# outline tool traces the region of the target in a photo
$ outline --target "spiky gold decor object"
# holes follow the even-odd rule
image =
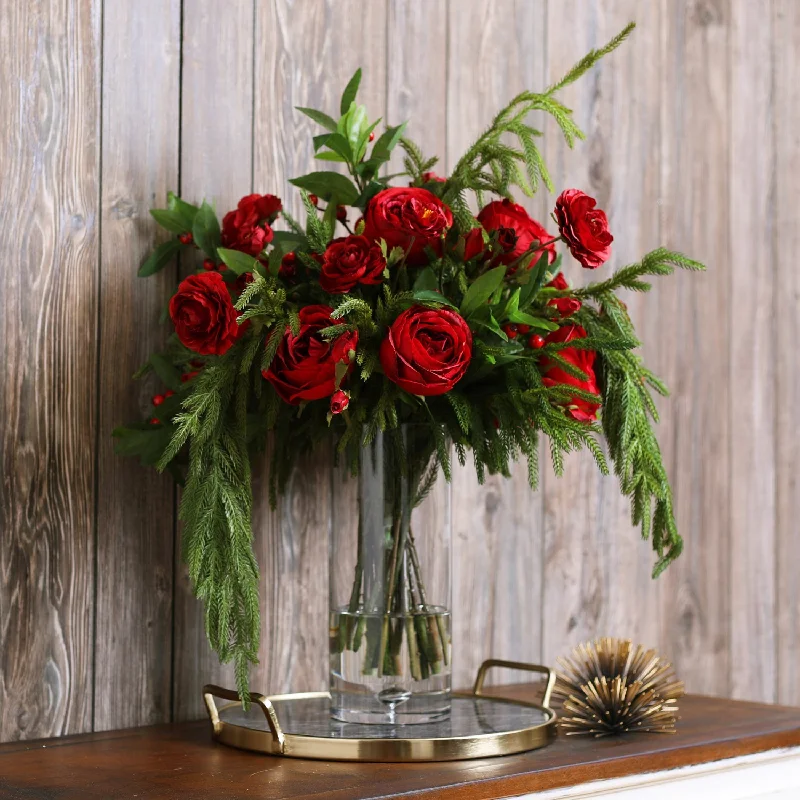
[[[678,710],[677,701],[684,693],[684,684],[677,680],[671,664],[666,662],[653,650],[647,650],[641,645],[633,646],[630,640],[603,637],[577,646],[569,657],[557,659],[559,669],[554,697],[563,703],[558,725],[568,735],[591,735],[598,737],[634,732],[674,733]]]

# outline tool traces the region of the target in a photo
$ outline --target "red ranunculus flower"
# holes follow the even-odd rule
[[[567,385],[598,395],[598,402],[592,402],[580,397],[573,397],[567,406],[567,410],[573,418],[580,421],[589,422],[596,420],[596,414],[600,406],[600,397],[594,370],[594,364],[596,356],[594,351],[575,348],[565,348],[557,352],[561,357],[586,373],[587,379],[580,379],[568,373],[557,363],[544,356],[541,361],[542,381],[545,386]],[[587,336],[585,329],[578,325],[565,325],[546,336],[546,343],[567,343]]]
[[[242,331],[237,323],[237,313],[233,305],[227,285],[218,272],[205,272],[187,277],[180,285],[177,292],[170,301],[169,312],[179,339],[186,347],[201,355],[221,355],[231,347]]]
[[[483,253],[484,249],[483,231],[481,227],[471,228],[464,238],[465,243],[464,254],[464,260],[467,261]]]
[[[348,408],[350,400],[350,397],[348,393],[340,389],[335,392],[334,393],[331,398],[330,407],[331,414],[336,415],[343,413]]]
[[[440,395],[450,391],[463,376],[469,365],[472,353],[472,334],[464,318],[452,311],[444,309],[431,309],[419,306],[413,306],[405,311],[395,320],[381,346],[379,355],[386,377],[411,394],[426,396]]]
[[[412,266],[423,264],[426,260],[424,250],[428,246],[438,253],[441,249],[441,236],[454,224],[451,210],[427,189],[395,187],[383,190],[372,198],[365,212],[363,235],[372,241],[385,240],[388,250],[398,246],[408,253],[406,263]]]
[[[529,250],[554,239],[539,222],[530,217],[524,207],[505,199],[501,201],[493,201],[483,208],[478,215],[477,219],[489,233],[498,231],[498,242],[504,251],[499,259],[500,263],[508,265],[515,261]],[[546,245],[543,249],[547,254],[549,264],[552,264],[556,257],[555,243]],[[534,256],[533,264],[541,257],[540,253]]]
[[[605,212],[595,208],[597,200],[576,189],[567,189],[561,193],[556,202],[555,213],[561,234],[567,244],[572,255],[584,268],[595,269],[602,265],[610,256],[613,237],[608,230],[608,224]]]
[[[270,194],[264,195],[252,194],[242,198],[239,202],[236,210],[228,212],[223,219],[221,237],[223,247],[241,251],[256,257],[272,240],[273,232],[270,226],[283,207],[280,198]]]
[[[332,240],[329,244],[322,258],[320,284],[323,290],[332,294],[343,294],[348,292],[358,283],[374,285],[381,282],[386,263],[379,245],[363,236],[351,235]]]
[[[300,324],[299,336],[295,337],[287,327],[270,368],[261,374],[270,381],[281,398],[289,404],[296,405],[303,401],[316,400],[331,396],[336,389],[336,362],[349,363],[349,352],[356,349],[358,341],[358,332],[346,332],[331,342],[324,339],[318,334],[321,329],[341,323],[331,317],[333,309],[325,305],[310,305],[299,310]]]
[[[572,297],[562,297],[553,299],[548,302],[548,306],[555,307],[563,319],[568,317],[580,310],[582,303],[579,299]],[[563,273],[559,273],[555,278],[546,284],[549,287],[563,291],[569,289],[569,285],[564,277]]]

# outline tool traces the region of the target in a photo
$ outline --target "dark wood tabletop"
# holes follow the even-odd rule
[[[212,742],[209,722],[186,723],[0,745],[0,800],[108,800],[112,798],[155,800],[243,800],[247,798],[360,800],[397,797],[439,800],[457,797],[461,800],[488,800],[585,782],[714,761],[777,748],[800,745],[800,709],[688,695],[680,704],[681,718],[676,735],[633,735],[618,739],[599,740],[561,736],[549,747],[520,755],[472,761],[416,764],[364,764],[297,760],[238,751]],[[504,687],[503,694],[529,700],[535,696],[535,686]]]

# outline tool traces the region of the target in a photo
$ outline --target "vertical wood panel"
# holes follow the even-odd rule
[[[703,275],[679,274],[661,284],[657,297],[659,318],[663,321],[657,368],[672,390],[661,427],[669,473],[675,494],[675,512],[686,545],[682,557],[663,575],[661,646],[673,659],[689,691],[727,695],[730,690],[730,620],[731,440],[729,346],[731,307],[728,197],[730,132],[729,60],[730,5],[722,0],[691,2],[664,0],[662,87],[662,240],[666,246],[687,251],[709,266]]]
[[[137,278],[137,268],[155,244],[156,226],[148,212],[152,206],[164,207],[167,190],[177,188],[179,121],[180,3],[176,0],[149,0],[139,4],[105,3],[104,26],[101,290],[100,307],[100,398],[98,457],[96,661],[94,729],[101,730],[170,721],[173,590],[173,480],[114,454],[110,432],[117,424],[146,417],[154,394],[165,390],[155,378],[131,386],[131,375],[166,339],[168,328],[158,320],[174,286],[174,269],[147,279]],[[137,44],[131,58],[131,42]]]
[[[221,0],[183,0],[183,53],[181,99],[181,142],[180,191],[191,203],[205,199],[214,203],[220,216],[235,206],[239,199],[252,190],[253,35],[253,3],[247,0],[232,3]],[[177,721],[201,716],[203,712],[201,689],[207,681],[231,686],[235,684],[232,665],[221,666],[206,639],[201,605],[193,596],[187,569],[180,555],[180,534],[176,530],[176,544],[173,715]],[[184,274],[198,266],[195,259],[181,265]]]
[[[548,6],[548,84],[558,79],[589,49],[603,45],[633,19],[638,26],[631,38],[583,79],[563,92],[562,98],[588,137],[571,152],[553,122],[547,123],[547,157],[557,192],[574,186],[592,195],[607,213],[614,238],[611,260],[596,271],[585,270],[565,252],[563,270],[574,286],[605,279],[615,269],[635,261],[658,244],[659,139],[658,122],[658,93],[660,66],[657,56],[660,17],[658,5],[622,0],[601,3],[577,0]],[[630,524],[630,501],[621,495],[616,476],[602,477],[588,452],[567,458],[564,475],[558,479],[548,463],[544,479],[545,537],[543,632],[545,660],[550,663],[577,643],[603,634],[631,638],[653,645],[657,643],[658,587],[650,578],[654,557],[650,547]],[[653,317],[653,301],[631,292],[623,298],[637,327]]]
[[[466,685],[473,681],[480,662],[491,656],[537,662],[541,657],[541,495],[528,489],[526,463],[515,464],[511,480],[491,475],[483,487],[479,486],[471,459],[463,469],[455,468],[453,487],[454,563],[454,685]],[[494,115],[522,89],[545,88],[542,36],[545,2],[531,2],[464,0],[450,3],[448,34],[447,134],[446,165],[449,171]],[[534,217],[547,224],[543,197],[525,203]],[[492,677],[499,681],[512,680],[513,675],[500,673]]]
[[[800,362],[797,343],[800,339],[800,271],[797,267],[796,255],[800,250],[800,227],[798,223],[800,192],[797,177],[800,173],[800,6],[792,0],[774,0],[773,20],[774,74],[773,122],[775,134],[775,190],[773,210],[775,305],[775,352],[762,356],[775,362],[776,482],[776,521],[778,651],[777,699],[780,703],[800,705],[800,583],[797,578],[800,560],[800,430],[797,425],[796,402],[800,395]],[[758,536],[758,527],[750,533]]]
[[[257,4],[255,69],[256,87],[254,122],[254,176],[256,189],[278,193],[295,218],[305,219],[298,191],[288,184],[288,179],[321,167],[313,159],[312,136],[320,132],[313,122],[293,109],[297,106],[315,107],[337,116],[341,91],[359,65],[364,72],[358,100],[366,105],[372,119],[386,114],[386,1],[342,0],[304,4],[276,0]],[[266,463],[254,468],[254,517],[262,579],[262,662],[253,679],[255,689],[272,692],[323,688],[327,680],[328,616],[328,532],[332,512],[330,455],[324,451],[304,459],[293,476],[286,498],[275,515],[270,512],[267,500]]]
[[[96,408],[96,366],[100,56],[100,3],[53,0],[49,2],[6,4],[0,17],[0,161],[3,171],[0,241],[5,278],[0,283],[0,318],[4,347],[0,392],[3,425],[0,434],[0,715],[0,739],[31,738],[90,730],[92,709],[92,658]]]
[[[773,108],[772,88],[773,48],[771,24],[772,2],[758,4],[737,0],[731,4],[730,78],[731,92],[730,225],[731,336],[730,341],[731,435],[731,572],[730,576],[731,692],[734,697],[768,702],[776,700],[776,609],[775,356],[775,323],[773,294],[776,289],[772,222],[774,213]],[[723,264],[711,264],[720,273]],[[749,228],[753,234],[741,236]]]

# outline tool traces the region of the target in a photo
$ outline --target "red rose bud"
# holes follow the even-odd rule
[[[209,259],[205,259],[202,265],[205,271],[213,271],[217,269],[217,265],[213,260]]]
[[[558,363],[543,356],[540,365],[542,376],[542,383],[546,386],[571,386],[598,395],[598,402],[594,402],[575,396],[566,404],[566,409],[571,416],[578,421],[591,422],[595,420],[597,411],[600,407],[600,397],[594,370],[594,364],[596,355],[594,351],[575,348],[566,348],[559,351],[559,356],[581,370],[587,375],[586,379],[577,378],[564,370]],[[567,343],[574,340],[587,337],[586,331],[579,325],[565,325],[547,336],[546,343]]]
[[[178,238],[181,244],[188,245],[192,244],[193,240],[193,234],[190,232],[186,232],[179,235]]]
[[[324,305],[311,305],[299,310],[300,324],[299,336],[295,337],[287,326],[270,368],[262,374],[274,387],[279,396],[287,403],[297,405],[303,401],[318,400],[333,395],[336,390],[336,362],[350,363],[350,352],[357,350],[358,332],[346,332],[330,342],[319,335],[321,329],[343,323],[330,317],[334,309]],[[278,335],[274,331],[269,335]]]
[[[447,179],[443,177],[432,171],[428,171],[423,173],[421,177],[423,183],[433,182],[444,183]]]
[[[502,329],[505,332],[509,339],[515,339],[518,334],[517,326],[513,324],[505,324]]]
[[[523,207],[505,199],[501,201],[493,201],[483,208],[478,215],[477,219],[489,233],[497,231],[498,244],[503,250],[498,262],[508,265],[517,260],[532,248],[536,248],[543,242],[550,242],[554,237],[549,234],[540,223],[530,217]],[[543,251],[547,253],[548,263],[552,264],[556,257],[555,243],[544,245]],[[541,256],[540,252],[533,255],[532,264]]]
[[[547,305],[556,309],[563,320],[580,310],[582,306],[582,302],[578,299],[573,297],[562,297],[549,300]],[[564,273],[560,273],[545,286],[563,291],[568,290],[569,286],[563,274]]]
[[[347,211],[344,205],[338,205],[336,212],[336,217],[338,221],[343,223],[347,222]]]
[[[425,247],[431,247],[437,254],[441,254],[441,237],[454,224],[451,210],[427,189],[395,187],[383,190],[372,198],[365,211],[363,235],[372,241],[385,240],[388,252],[395,247],[401,247],[407,254],[406,263],[412,267],[427,263]]]
[[[257,257],[261,252],[273,239],[272,223],[282,209],[282,203],[277,196],[252,194],[240,199],[237,209],[229,212],[223,217],[221,239],[223,247],[238,250]]]
[[[352,235],[331,240],[322,258],[320,285],[324,291],[333,294],[343,294],[348,292],[357,284],[375,285],[381,283],[383,272],[386,267],[386,261],[379,246],[363,236]]]
[[[239,275],[233,284],[233,290],[238,294],[242,293],[248,284],[252,283],[254,279],[253,272],[245,272]]]
[[[169,312],[179,339],[187,348],[202,355],[221,355],[231,347],[239,335],[239,327],[237,323],[237,313],[233,305],[226,283],[218,272],[206,272],[190,276],[181,283],[177,292],[170,301]]]
[[[425,396],[441,395],[451,390],[464,375],[470,363],[472,354],[472,334],[466,322],[458,313],[445,309],[431,309],[418,306],[413,306],[398,316],[381,345],[379,355],[386,377],[410,394]]]
[[[153,406],[160,406],[165,400],[165,396],[160,394],[153,396],[152,401]]]
[[[530,337],[528,342],[530,347],[536,349],[542,348],[546,344],[545,340],[540,334],[535,334]]]
[[[602,265],[610,256],[613,237],[608,230],[608,224],[605,212],[595,208],[597,200],[576,189],[569,189],[562,192],[556,202],[555,213],[561,234],[574,258],[579,261],[584,268],[595,269]]]
[[[338,390],[331,396],[330,409],[331,413],[335,415],[340,414],[348,408],[350,400],[349,394],[342,390]]]
[[[173,390],[167,390],[165,393],[165,397],[167,398],[171,397],[175,394]]]
[[[308,197],[310,203],[316,207],[317,205],[318,207],[319,200],[318,196],[314,194],[309,194]]]
[[[289,252],[283,256],[281,262],[278,273],[280,277],[289,280],[294,279],[296,274],[297,257],[295,252]]]

